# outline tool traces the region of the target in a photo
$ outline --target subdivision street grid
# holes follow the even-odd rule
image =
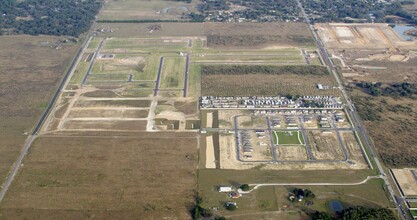
[[[410,208],[409,203],[417,201],[414,197],[407,196],[399,180],[392,173],[388,176],[378,157],[373,145],[359,119],[355,107],[350,99],[322,41],[304,11],[299,1],[299,6],[317,45],[317,53],[322,64],[328,68],[337,85],[324,86],[325,90],[337,90],[342,96],[305,94],[297,97],[275,96],[214,96],[202,94],[199,69],[203,65],[222,64],[226,65],[253,64],[244,57],[241,61],[219,60],[212,59],[217,55],[213,52],[200,47],[206,39],[195,37],[133,38],[105,38],[91,35],[86,38],[59,87],[37,125],[29,136],[21,152],[0,192],[0,202],[4,199],[16,176],[28,151],[37,137],[44,135],[72,135],[74,131],[81,136],[90,132],[115,132],[140,134],[142,132],[189,132],[206,138],[207,152],[213,155],[206,155],[206,168],[233,169],[233,167],[218,167],[214,158],[221,160],[230,159],[230,164],[237,167],[242,165],[253,168],[259,165],[268,165],[279,171],[281,165],[303,164],[308,169],[376,170],[377,174],[368,176],[361,181],[350,183],[313,182],[275,183],[249,183],[253,188],[248,191],[238,193],[250,193],[264,186],[352,186],[364,184],[373,179],[382,179],[402,219],[406,219],[405,206]],[[290,48],[296,53],[300,52],[294,60],[279,62],[271,61],[269,57],[284,56],[287,52],[278,50],[259,55],[257,51],[249,51],[241,56],[267,56],[266,62],[252,62],[266,64],[283,65],[296,64],[308,66],[312,65],[306,49]],[[213,134],[220,134],[220,156],[214,156]],[[396,195],[388,178],[393,178],[400,195]],[[234,56],[240,52],[227,52],[221,56]],[[205,127],[200,127],[203,122],[200,111],[205,115]],[[317,83],[316,90],[323,90],[323,86]],[[231,152],[222,154],[224,149],[231,149]],[[417,179],[417,175],[413,169],[410,173]],[[317,169],[316,164],[327,165]],[[98,40],[97,45],[93,45],[92,40]]]

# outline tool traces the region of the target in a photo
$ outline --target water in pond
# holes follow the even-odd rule
[[[405,40],[410,40],[414,39],[410,36],[405,35],[405,32],[409,30],[410,30],[415,28],[411,26],[399,25],[395,25],[393,28],[395,32],[399,35]]]
[[[343,207],[340,201],[336,200],[333,200],[329,202],[329,206],[332,211],[335,212],[339,212],[343,211]]]

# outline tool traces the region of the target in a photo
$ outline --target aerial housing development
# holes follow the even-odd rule
[[[245,220],[272,219],[417,219],[417,145],[414,132],[417,126],[417,3],[412,0],[317,1],[313,0],[282,1],[254,0],[105,0],[78,1],[66,0],[9,0],[0,2],[0,152],[3,158],[0,162],[0,219],[203,219],[210,220],[233,219]]]

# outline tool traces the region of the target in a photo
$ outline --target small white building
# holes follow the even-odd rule
[[[218,192],[229,192],[233,191],[232,187],[225,186],[221,186],[220,188],[219,186]]]

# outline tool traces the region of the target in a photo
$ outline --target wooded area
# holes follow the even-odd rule
[[[23,34],[38,35],[42,34],[47,35],[55,35],[59,36],[64,35],[77,37],[82,33],[88,30],[97,13],[100,9],[102,3],[101,0],[86,0],[82,1],[66,0],[29,0],[18,2],[15,0],[2,0],[0,3],[0,34]]]

